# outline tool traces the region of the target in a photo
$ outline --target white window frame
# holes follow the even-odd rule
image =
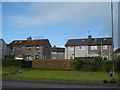
[[[107,45],[103,45],[103,50],[108,50],[108,46]]]
[[[57,54],[57,52],[52,52],[52,54]]]
[[[21,48],[22,47],[17,47],[17,50],[20,50]]]
[[[37,55],[36,54],[35,59],[39,59],[39,55]]]
[[[18,55],[13,58],[16,60],[23,60],[23,56],[22,55]]]
[[[36,49],[40,49],[40,46],[36,46]]]
[[[97,50],[97,46],[91,46],[91,50]]]
[[[65,54],[62,52],[58,52],[58,54]]]
[[[69,47],[69,50],[72,51],[74,50],[74,47],[70,46],[72,47]]]
[[[31,50],[32,47],[30,46],[26,46],[27,51],[28,50]]]

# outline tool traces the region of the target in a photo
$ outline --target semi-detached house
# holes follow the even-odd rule
[[[3,39],[0,39],[0,58],[3,58],[4,59],[7,54],[8,56],[8,49],[7,45]]]
[[[9,55],[14,57],[14,59],[21,59],[25,58],[26,60],[41,59],[51,59],[51,45],[48,39],[31,40],[33,39],[30,37],[28,38],[26,39],[28,40],[16,40],[12,41],[9,45]]]
[[[91,34],[90,36],[89,34],[88,38],[82,39],[69,39],[65,45],[65,59],[72,59],[80,57],[93,57],[100,56],[104,59],[111,60],[112,58],[112,39],[111,37],[99,38],[92,38]]]

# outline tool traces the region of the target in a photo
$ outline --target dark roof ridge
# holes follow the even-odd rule
[[[77,39],[79,38],[75,39],[72,38],[68,40],[87,40],[89,38],[81,38]],[[101,38],[91,38],[94,39],[111,39],[113,37],[103,37]]]

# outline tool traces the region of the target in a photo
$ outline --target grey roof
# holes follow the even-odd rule
[[[69,39],[65,45],[66,46],[93,46],[91,45],[96,46],[94,45],[98,46],[102,44],[103,45],[112,45],[112,38],[110,37],[106,37],[108,38],[97,38],[87,39],[89,38],[83,39]]]
[[[65,52],[65,48],[56,47],[52,47],[52,52]]]
[[[48,39],[40,39],[38,40],[15,40],[10,43],[9,46],[20,46],[18,45],[25,46],[33,46],[42,45],[47,42],[50,44],[51,47],[51,45]]]
[[[120,48],[119,48],[115,50],[115,53],[120,53]]]

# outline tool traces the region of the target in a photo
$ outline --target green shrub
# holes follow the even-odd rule
[[[6,59],[2,60],[2,66],[10,66],[21,67],[22,65],[23,60],[13,60]],[[28,63],[29,66],[32,66],[32,62],[30,60]]]
[[[82,60],[78,59],[74,61],[74,66],[75,70],[86,71],[107,71],[107,72],[112,69],[112,61],[108,60],[102,60],[102,58],[100,57],[96,57],[92,60]]]
[[[120,59],[118,59],[117,66],[118,72],[120,72]]]
[[[77,60],[73,63],[76,70],[80,70],[82,68],[83,62],[84,61],[78,60]]]
[[[2,66],[21,66],[22,62],[21,60],[11,60],[5,59],[3,60],[2,61]]]

